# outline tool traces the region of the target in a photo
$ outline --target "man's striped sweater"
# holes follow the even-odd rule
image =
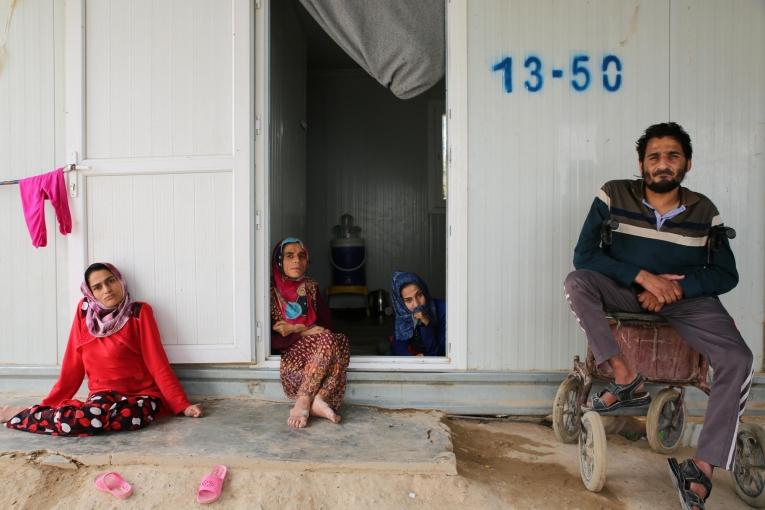
[[[713,203],[704,195],[680,187],[680,199],[686,210],[664,223],[660,230],[656,229],[657,220],[653,211],[644,204],[644,183],[642,179],[609,181],[598,192],[583,226],[574,254],[574,266],[578,269],[590,269],[606,275],[625,287],[630,286],[641,269],[657,274],[680,274],[686,277],[679,281],[685,298],[720,295],[732,289],[739,283],[734,257],[727,239],[723,239],[721,248],[712,254],[711,263],[707,262],[707,244],[710,228],[721,223],[718,211]],[[611,247],[601,246],[601,226],[609,217],[619,221],[619,227],[613,231]]]

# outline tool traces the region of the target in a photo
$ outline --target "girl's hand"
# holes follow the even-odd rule
[[[416,319],[425,326],[428,326],[430,321],[430,317],[425,313],[421,311],[414,313],[414,318]]]
[[[326,328],[316,325],[313,326],[301,332],[301,336],[307,336],[311,335],[320,334],[326,331],[327,331]]]
[[[187,407],[183,412],[184,416],[191,417],[197,418],[202,416],[203,414],[202,406],[199,404],[194,404]]]

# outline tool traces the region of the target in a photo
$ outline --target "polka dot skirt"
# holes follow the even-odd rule
[[[161,406],[161,399],[150,396],[125,396],[115,392],[103,391],[92,394],[85,402],[70,400],[58,407],[36,405],[22,411],[5,424],[9,428],[37,433],[66,436],[88,436],[100,434],[109,431],[136,430],[149,425],[155,418]]]

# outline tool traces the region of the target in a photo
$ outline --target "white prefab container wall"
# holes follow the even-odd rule
[[[0,68],[0,180],[10,180],[52,170],[63,153],[63,81],[63,55],[54,41],[62,42],[63,12],[60,4],[45,0],[31,0],[19,3],[13,18],[13,28],[7,36],[7,49]],[[66,335],[71,316],[68,310],[66,319],[60,315],[63,301],[69,309],[67,297],[61,290],[67,288],[66,273],[66,241],[57,234],[54,217],[50,211],[45,215],[48,228],[48,247],[36,250],[32,247],[22,211],[18,187],[14,185],[0,186],[0,363],[43,365],[57,365],[59,358],[56,339]],[[9,2],[1,2],[0,19],[5,20],[9,13]]]
[[[551,371],[564,369],[586,348],[562,297],[562,280],[571,268],[571,255],[583,219],[599,186],[608,179],[629,178],[638,172],[634,142],[647,125],[672,119],[684,125],[694,139],[694,164],[686,185],[710,196],[739,236],[733,241],[742,283],[723,299],[762,366],[765,305],[765,98],[765,2],[746,0],[555,1],[551,0],[450,0],[447,11],[447,107],[449,127],[449,177],[447,278],[450,360],[424,367],[468,371]],[[153,303],[171,361],[178,363],[240,362],[274,368],[263,353],[268,279],[265,176],[266,90],[255,86],[266,81],[264,20],[255,3],[246,0],[127,2],[95,0],[27,0],[17,4],[0,79],[0,180],[19,178],[75,161],[90,168],[68,176],[75,227],[68,239],[55,232],[53,214],[48,214],[49,247],[31,248],[16,186],[0,186],[0,365],[55,367],[63,354],[83,266],[106,258],[125,270],[134,297]],[[355,369],[415,367],[390,358]],[[1,3],[0,20],[7,15],[7,3]]]
[[[562,294],[562,281],[571,268],[572,252],[586,214],[599,187],[607,180],[631,178],[639,173],[634,143],[648,125],[673,119],[689,130],[694,146],[693,168],[684,184],[709,196],[719,208],[724,222],[736,228],[739,235],[732,243],[741,276],[740,286],[722,298],[756,356],[755,366],[762,366],[765,268],[765,121],[765,2],[744,0],[735,2],[658,0],[650,1],[492,1],[468,3],[468,107],[469,111],[468,212],[468,368],[475,370],[546,370],[570,367],[574,355],[585,351],[585,338],[576,328]]]

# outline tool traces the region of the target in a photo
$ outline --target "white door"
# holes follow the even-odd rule
[[[247,0],[198,0],[147,2],[69,0],[66,9],[66,153],[88,169],[68,174],[75,227],[69,243],[70,285],[74,301],[84,266],[95,261],[111,261],[125,273],[132,298],[152,304],[170,361],[177,363],[252,361],[252,247],[254,223],[251,204],[253,139],[252,118],[252,4]]]

